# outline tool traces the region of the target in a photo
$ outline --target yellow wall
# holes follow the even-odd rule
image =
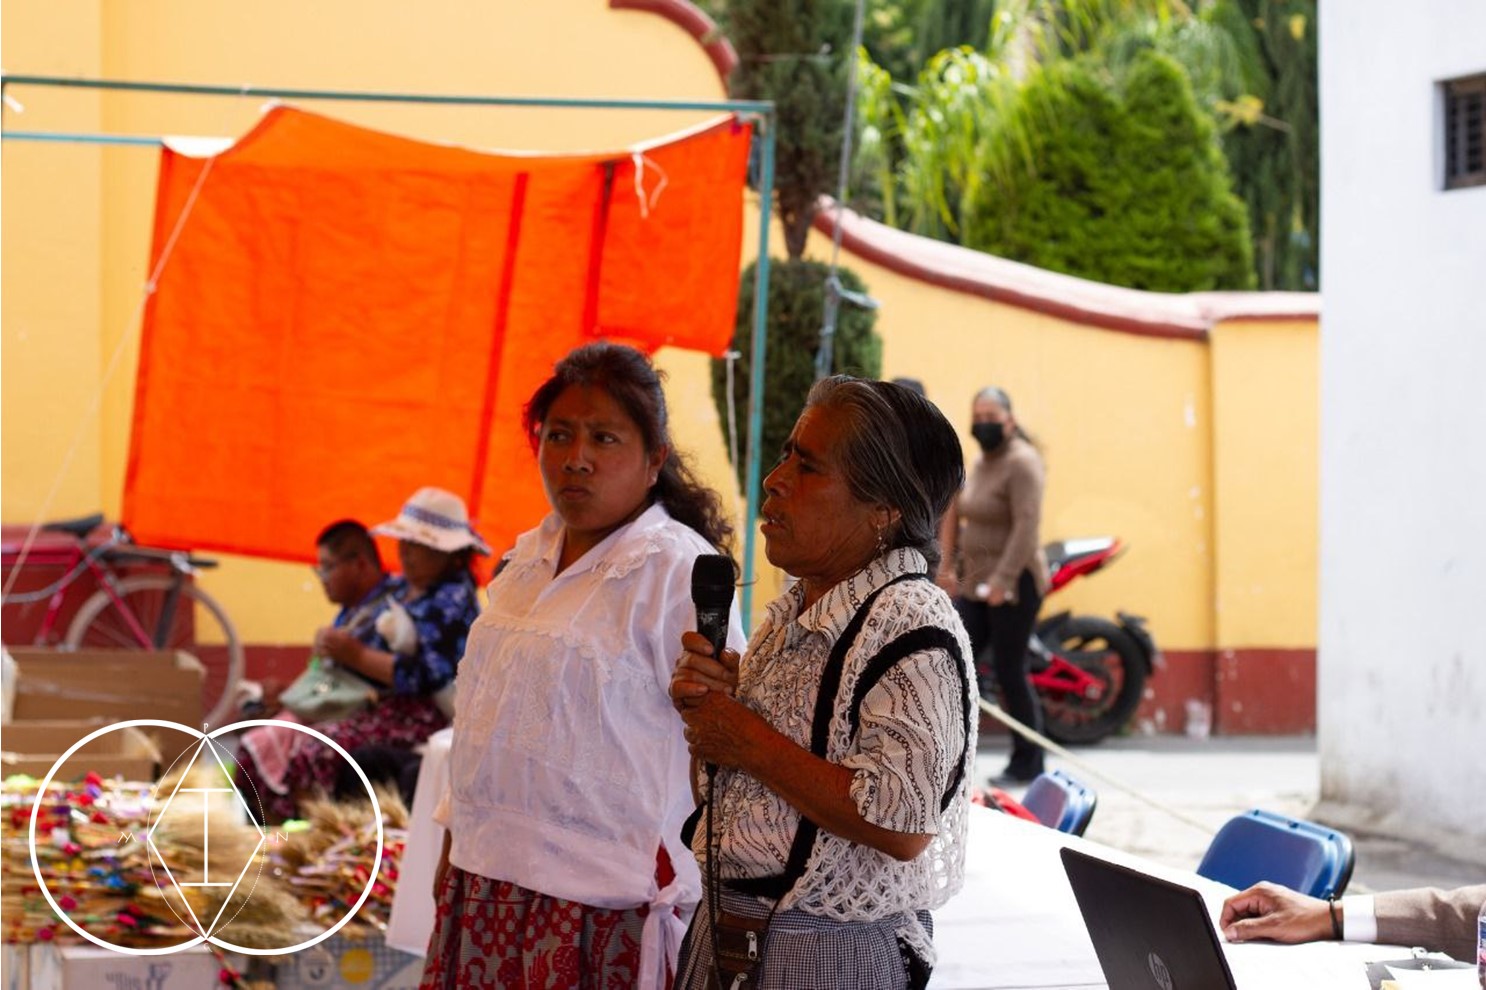
[[[1207,348],[1202,343],[1137,336],[1089,327],[965,294],[939,289],[851,257],[849,261],[882,304],[878,325],[884,339],[884,377],[903,375],[922,379],[930,396],[960,430],[967,459],[977,450],[969,434],[971,400],[980,387],[995,383],[1008,391],[1021,425],[1035,437],[1048,469],[1042,536],[1045,541],[1099,535],[1119,536],[1130,546],[1127,554],[1108,570],[1057,594],[1062,606],[1108,614],[1118,607],[1148,616],[1164,647],[1204,648],[1213,641],[1211,413]]]
[[[971,395],[985,383],[1001,384],[1014,398],[1018,415],[1043,448],[1049,470],[1044,539],[1117,534],[1130,550],[1112,569],[1059,594],[1063,606],[1104,613],[1123,608],[1146,614],[1163,648],[1181,650],[1315,644],[1317,384],[1315,322],[1224,324],[1205,341],[1143,337],[1096,328],[927,285],[847,254],[881,303],[885,374],[919,377],[974,451],[967,430]],[[459,0],[378,6],[344,0],[223,5],[187,0],[132,0],[130,4],[10,2],[3,5],[3,63],[8,71],[154,80],[455,93],[718,99],[725,95],[709,59],[684,31],[655,15],[610,11],[603,0],[473,4]],[[3,504],[6,522],[119,507],[157,158],[150,150],[6,143],[3,161]],[[700,115],[321,104],[332,115],[408,135],[478,146],[562,150],[620,145],[688,125]],[[218,135],[240,134],[255,120],[263,100],[72,92],[15,87],[28,111],[8,127]],[[234,559],[206,580],[250,643],[303,642],[328,613],[315,580],[300,566]],[[673,430],[704,476],[738,507],[703,355],[666,350],[656,360],[669,374]],[[94,424],[85,419],[108,357],[122,341],[123,360]],[[760,604],[777,592],[779,576],[765,568],[754,598]],[[746,207],[745,256],[756,239],[756,203]],[[82,440],[64,474],[61,461],[75,434]],[[830,242],[816,235],[811,251],[826,258]]]
[[[102,152],[93,146],[4,144],[0,159],[4,203],[0,206],[0,394],[3,398],[3,435],[0,439],[0,507],[6,520],[28,520],[49,500],[54,514],[86,514],[99,508],[101,431],[87,426],[88,414],[103,359],[99,333],[102,254]],[[0,28],[0,63],[9,69],[23,65],[38,73],[68,72],[77,64],[97,68],[102,45],[97,3],[5,3]],[[47,100],[70,125],[88,131],[101,130],[101,97],[81,90],[55,93]],[[7,128],[30,128],[36,113],[4,110]],[[18,90],[13,95],[24,103],[29,97]]]
[[[1038,440],[1048,468],[1043,540],[1111,534],[1126,541],[1129,551],[1112,567],[1059,593],[1049,606],[1105,614],[1122,609],[1145,615],[1162,648],[1189,651],[1251,647],[1315,647],[1317,615],[1318,331],[1315,319],[1219,323],[1206,340],[1169,339],[1101,329],[924,283],[847,254],[842,255],[881,303],[878,326],[884,340],[883,377],[915,376],[960,430],[967,459],[976,452],[968,431],[971,399],[980,386],[998,384],[1010,393],[1020,422]],[[816,257],[828,257],[829,241],[818,234],[811,247]]]
[[[1314,322],[1234,322],[1219,325],[1211,335],[1214,420],[1215,480],[1217,649],[1247,646],[1315,647],[1317,632],[1319,401],[1319,341]]]
[[[969,432],[971,398],[983,385],[998,384],[1010,393],[1020,422],[1037,440],[1049,471],[1042,532],[1044,542],[1083,536],[1118,535],[1129,549],[1113,566],[1058,593],[1048,606],[1109,615],[1120,609],[1146,616],[1161,648],[1178,652],[1251,647],[1314,648],[1317,622],[1318,330],[1316,319],[1220,322],[1204,340],[1145,336],[1099,328],[931,285],[843,251],[841,262],[861,275],[880,304],[877,328],[884,341],[883,377],[914,376],[960,431],[967,460],[977,451]],[[816,231],[808,252],[820,261],[830,258],[830,239]]]

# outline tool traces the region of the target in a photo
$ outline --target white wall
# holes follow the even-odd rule
[[[1456,849],[1473,857],[1486,856],[1486,381],[1486,187],[1443,192],[1440,80],[1486,72],[1486,4],[1476,0],[1321,0],[1320,13],[1322,196],[1322,388],[1319,721],[1323,797],[1391,830],[1453,838]]]

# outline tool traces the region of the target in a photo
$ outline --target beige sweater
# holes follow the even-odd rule
[[[1016,436],[990,454],[980,456],[972,468],[955,506],[958,524],[953,551],[962,596],[977,597],[976,589],[982,582],[1013,592],[1022,571],[1030,567],[1040,591],[1045,593],[1048,585],[1047,565],[1041,550],[1039,529],[1044,485],[1044,470],[1040,455],[1030,443]]]
[[[1459,960],[1475,961],[1477,915],[1486,899],[1486,884],[1448,890],[1426,888],[1379,893],[1374,897],[1378,942],[1406,945],[1418,945],[1448,954]]]

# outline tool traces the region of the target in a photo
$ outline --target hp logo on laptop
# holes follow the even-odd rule
[[[1168,968],[1160,956],[1151,951],[1148,955],[1148,967],[1157,985],[1162,990],[1172,990],[1173,984]]]

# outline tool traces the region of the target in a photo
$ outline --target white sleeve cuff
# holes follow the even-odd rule
[[[1341,909],[1343,913],[1342,924],[1344,940],[1351,942],[1372,943],[1377,940],[1377,926],[1374,899],[1373,895],[1355,895],[1345,897],[1340,900]]]

